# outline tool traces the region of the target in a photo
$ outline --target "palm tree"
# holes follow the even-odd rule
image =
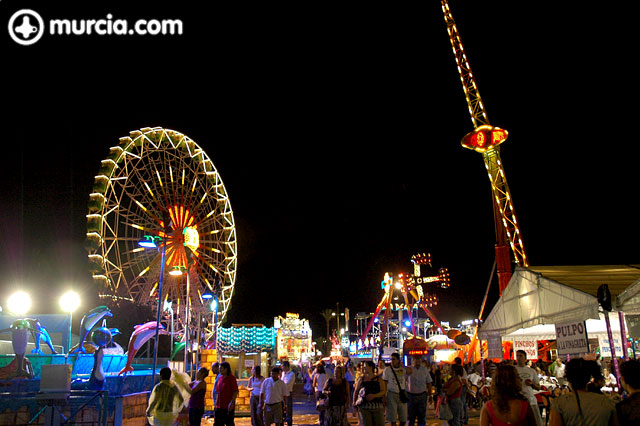
[[[333,315],[333,311],[330,309],[324,309],[321,313],[322,317],[325,319],[326,323],[326,338],[329,339],[330,335],[330,320],[332,319]]]

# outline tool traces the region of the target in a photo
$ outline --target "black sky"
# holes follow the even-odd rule
[[[19,284],[39,293],[38,310],[55,312],[55,291],[72,281],[92,292],[83,246],[87,197],[99,164],[119,138],[141,127],[163,126],[185,133],[205,149],[223,178],[235,213],[240,263],[230,322],[271,324],[272,317],[293,311],[311,320],[317,334],[325,333],[319,311],[339,305],[352,311],[372,311],[381,296],[379,282],[385,272],[409,272],[411,254],[430,251],[436,265],[450,268],[452,288],[440,292],[439,319],[458,321],[477,314],[493,263],[494,235],[489,184],[480,155],[462,148],[458,142],[472,127],[439,2],[418,6],[321,4],[279,8],[243,6],[205,10],[176,3],[171,8],[156,4],[135,9],[110,3],[38,2],[7,0],[0,2],[0,21],[5,22],[18,8],[36,9],[45,19],[60,18],[161,18],[183,19],[185,34],[172,37],[47,36],[30,48],[15,45],[5,30],[0,31],[3,56],[3,168],[0,186],[0,257],[2,301]],[[511,132],[501,152],[527,251],[532,265],[637,263],[638,228],[635,213],[638,149],[635,132],[633,70],[626,64],[636,46],[624,21],[630,12],[616,11],[614,20],[605,8],[502,1],[450,1],[490,122]],[[488,308],[498,298],[495,283]]]

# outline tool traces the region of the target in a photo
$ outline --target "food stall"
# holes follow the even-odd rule
[[[312,332],[308,320],[299,318],[299,314],[295,313],[286,313],[285,317],[278,316],[274,318],[274,328],[276,331],[276,355],[278,360],[287,360],[292,364],[297,364],[306,363],[309,359],[313,359],[313,353]]]

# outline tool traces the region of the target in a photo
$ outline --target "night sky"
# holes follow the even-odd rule
[[[244,5],[231,10],[152,5],[137,9],[108,2],[84,4],[3,0],[0,4],[2,67],[2,145],[4,149],[0,188],[0,306],[18,286],[36,295],[33,312],[56,313],[58,292],[72,283],[89,299],[94,291],[83,248],[88,196],[100,163],[119,139],[137,128],[159,126],[183,132],[203,147],[220,173],[233,206],[238,238],[239,264],[230,322],[272,324],[272,317],[295,311],[311,321],[315,335],[324,335],[323,308],[348,307],[351,312],[373,311],[382,295],[379,284],[385,272],[411,272],[410,255],[431,252],[435,267],[449,267],[452,287],[440,291],[436,316],[455,323],[478,314],[493,262],[494,235],[490,188],[481,155],[460,147],[460,139],[473,129],[439,2],[419,6],[323,4],[275,8]],[[631,13],[581,4],[579,8],[532,2],[528,8],[519,1],[450,1],[490,122],[511,132],[501,154],[531,265],[610,264],[637,263],[638,224],[636,211],[638,146],[635,125],[635,69],[626,63],[636,48],[624,19]],[[183,19],[183,36],[54,36],[47,34],[34,46],[19,46],[9,38],[6,21],[19,8],[32,8],[45,18],[103,19],[109,12],[117,19]],[[485,315],[498,298],[495,279]]]

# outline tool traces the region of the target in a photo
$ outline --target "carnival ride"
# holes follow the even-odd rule
[[[491,185],[493,200],[494,224],[496,236],[495,257],[499,286],[500,295],[510,281],[512,273],[509,246],[515,262],[525,267],[529,265],[516,216],[509,188],[500,155],[500,146],[508,137],[508,131],[491,125],[488,119],[487,114],[461,40],[460,35],[447,0],[440,0],[448,33],[467,103],[474,130],[463,137],[461,143],[463,147],[474,150],[482,154],[485,166]],[[472,338],[469,353],[474,353],[478,328],[477,326]],[[491,280],[490,279],[478,317],[481,319],[486,301]]]
[[[156,127],[137,130],[120,139],[119,144],[111,148],[109,156],[102,162],[91,193],[87,218],[87,248],[93,279],[103,286],[100,296],[116,302],[127,301],[157,309],[159,283],[162,283],[162,299],[173,302],[183,333],[196,316],[190,313],[210,313],[208,296],[216,298],[217,324],[224,319],[230,307],[236,278],[236,234],[233,214],[227,192],[220,176],[209,157],[195,141],[177,131]],[[165,269],[170,272],[182,272],[183,276],[179,278],[168,276],[161,281],[160,272]],[[145,240],[152,246],[163,246],[164,250],[147,250],[139,246],[139,242]],[[212,334],[215,324],[207,331]]]
[[[500,155],[500,144],[507,140],[508,134],[506,130],[492,126],[489,122],[486,111],[462,44],[461,39],[447,0],[440,0],[449,37],[468,106],[474,130],[463,137],[461,143],[463,147],[474,150],[482,154],[491,185],[493,200],[494,222],[496,235],[495,256],[500,290],[500,294],[508,284],[512,274],[511,263],[509,252],[510,246],[515,262],[524,266],[529,266],[506,177]]]
[[[441,324],[430,309],[438,303],[437,295],[424,292],[423,283],[447,289],[450,285],[450,276],[447,268],[441,268],[437,271],[434,270],[431,260],[431,255],[422,253],[412,256],[411,261],[413,265],[413,275],[399,274],[395,280],[392,274],[386,273],[381,283],[384,294],[369,322],[359,339],[360,342],[364,342],[373,326],[378,322],[380,331],[378,344],[382,347],[386,340],[391,339],[387,331],[394,310],[398,311],[399,319],[402,319],[402,313],[405,309],[408,313],[407,320],[413,336],[417,336],[414,317],[412,313],[414,309],[422,309],[432,321],[435,327],[444,333]],[[384,310],[382,322],[378,318],[382,310]]]

